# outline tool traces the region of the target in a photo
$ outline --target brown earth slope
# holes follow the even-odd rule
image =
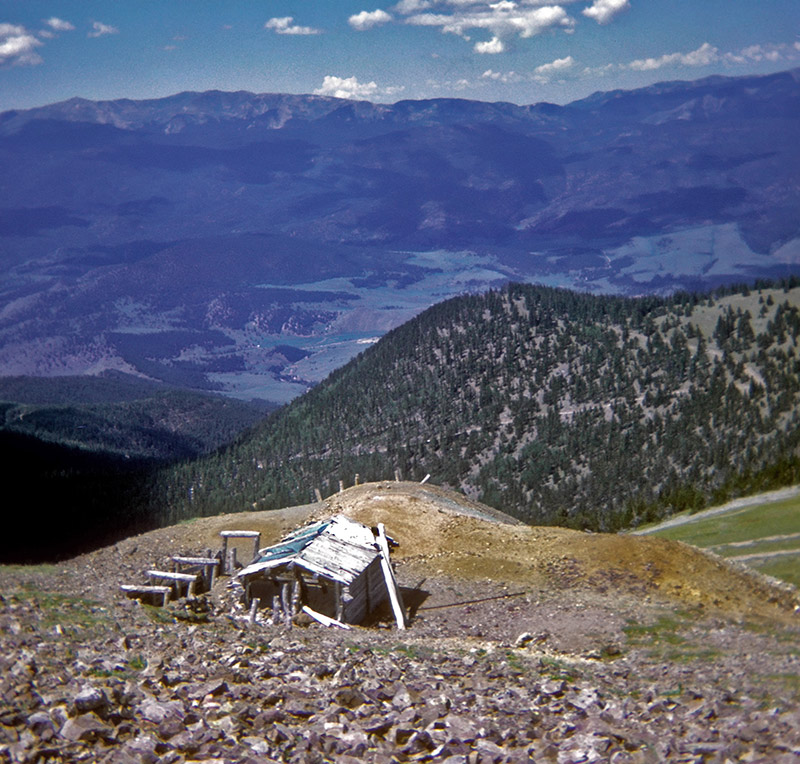
[[[261,531],[263,546],[273,543],[288,531],[314,519],[341,513],[368,525],[385,524],[388,533],[400,543],[393,555],[406,578],[447,576],[467,582],[525,587],[544,591],[577,589],[612,598],[630,595],[722,612],[738,617],[791,617],[800,600],[791,590],[775,584],[757,574],[688,545],[656,538],[626,535],[585,533],[556,527],[532,527],[454,492],[427,484],[383,482],[360,485],[334,495],[321,503],[277,511],[253,512],[205,518],[139,536],[87,557],[87,561],[137,547],[137,557],[156,556],[192,549],[218,548],[220,530],[245,529]],[[250,541],[241,545],[243,555],[250,549]]]

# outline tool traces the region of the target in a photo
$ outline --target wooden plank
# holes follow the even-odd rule
[[[181,573],[183,569],[193,570],[200,568],[200,574],[203,580],[205,589],[212,590],[217,570],[220,564],[219,558],[215,557],[187,557],[176,555],[172,557],[174,570]]]
[[[160,578],[185,583],[195,582],[197,579],[197,574],[192,574],[176,572],[155,570],[148,570],[146,574],[152,578]]]
[[[350,630],[353,628],[348,624],[315,611],[306,605],[301,610],[320,623],[328,627],[333,626],[346,630]]]
[[[145,574],[149,577],[158,580],[165,580],[172,581],[175,588],[176,594],[180,595],[180,584],[186,584],[187,592],[187,597],[193,597],[195,592],[195,588],[198,578],[198,574],[190,574],[156,570],[148,570]]]
[[[223,538],[251,538],[260,537],[260,531],[238,530],[224,530],[219,532]]]
[[[404,608],[402,602],[401,595],[391,566],[389,552],[388,544],[383,523],[379,523],[377,540],[381,551],[381,564],[385,579],[390,601],[398,629],[405,630],[406,626]]]
[[[152,595],[160,595],[162,598],[161,606],[166,606],[171,591],[171,587],[165,586],[143,585],[126,585],[124,584],[119,587],[128,597],[132,596],[136,598]]]
[[[179,564],[204,566],[219,565],[219,559],[215,557],[185,557],[176,555],[170,559]]]

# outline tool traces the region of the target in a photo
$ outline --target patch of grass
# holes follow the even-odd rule
[[[622,630],[626,635],[629,646],[645,648],[649,658],[679,663],[685,663],[698,660],[711,661],[719,657],[720,653],[714,649],[692,643],[682,632],[689,624],[684,618],[689,614],[678,612],[675,616],[663,615],[651,623],[641,623],[630,621]]]
[[[754,560],[751,564],[754,568],[765,574],[792,584],[800,588],[800,550],[797,555],[788,555],[770,559]]]
[[[767,679],[778,682],[779,684],[783,685],[793,698],[796,699],[800,698],[800,675],[792,673],[780,673],[776,674],[771,674],[766,676]]]
[[[422,660],[430,656],[431,654],[430,650],[415,644],[402,644],[394,646],[393,652],[404,656],[411,660]]]
[[[55,574],[58,570],[57,565],[46,563],[41,564],[6,564],[0,565],[0,575],[7,573],[13,575],[35,575],[50,576]]]
[[[143,603],[142,606],[144,612],[151,621],[158,624],[172,624],[176,622],[174,615],[169,610],[164,608]]]
[[[685,642],[684,638],[677,634],[678,629],[684,626],[683,622],[669,616],[660,616],[655,622],[647,624],[638,623],[634,621],[628,621],[626,626],[622,629],[628,638],[629,642],[640,644],[659,642],[666,642],[670,644],[681,644]]]
[[[686,649],[667,651],[663,654],[664,659],[676,663],[688,663],[694,661],[704,661],[711,662],[719,658],[722,654],[719,650],[704,648],[694,648],[689,645]]]
[[[724,545],[712,548],[714,551],[724,557],[735,557],[743,555],[768,555],[776,551],[796,552],[800,555],[800,536],[793,536],[784,540],[783,538],[770,540],[755,540],[751,543],[741,546]]]
[[[570,665],[563,661],[545,656],[540,659],[539,663],[541,671],[547,674],[552,679],[568,681],[573,681],[580,677],[580,672],[575,669],[575,667]]]
[[[147,661],[140,655],[133,657],[127,664],[127,668],[117,668],[110,670],[93,667],[88,669],[85,673],[87,676],[101,678],[118,678],[127,680],[135,678],[137,674],[147,667]]]
[[[42,591],[30,582],[26,582],[21,591],[13,595],[17,601],[26,603],[38,609],[41,614],[38,626],[44,631],[52,631],[58,628],[61,635],[79,638],[88,633],[97,634],[105,631],[111,627],[112,621],[107,609],[98,602],[78,596]]]
[[[686,663],[694,661],[713,661],[721,654],[718,650],[695,644],[680,632],[688,625],[685,621],[669,616],[661,616],[655,622],[644,624],[631,621],[622,629],[626,636],[630,646],[644,648],[649,658],[677,663]]]
[[[518,653],[511,650],[507,650],[504,655],[505,659],[512,670],[519,673],[525,673],[526,668]]]
[[[790,627],[785,628],[776,623],[765,622],[767,623],[747,621],[742,625],[745,630],[759,634],[767,634],[779,643],[789,643],[796,644],[798,641],[798,632]]]
[[[691,521],[683,525],[656,531],[652,535],[686,542],[701,547],[720,546],[734,542],[756,540],[772,536],[800,533],[800,495],[784,500],[734,509],[726,513]]]
[[[709,548],[723,556],[728,557],[777,551],[797,550],[797,555],[785,555],[774,558],[756,558],[744,561],[753,568],[800,587],[800,495],[786,499],[744,507],[709,517],[691,520],[683,525],[654,531],[652,535],[688,543],[703,548]],[[764,539],[788,535],[792,538],[776,538],[768,541]],[[742,542],[753,542],[737,546],[729,546]]]

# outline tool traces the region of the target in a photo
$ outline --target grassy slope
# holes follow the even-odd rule
[[[708,549],[727,558],[738,559],[765,573],[800,586],[800,491],[791,497],[743,506],[734,505],[727,511],[704,516],[691,516],[687,514],[685,523],[671,527],[653,526],[643,531],[646,533],[684,542]]]

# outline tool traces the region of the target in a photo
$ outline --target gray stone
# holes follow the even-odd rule
[[[88,684],[83,686],[76,696],[72,700],[77,713],[82,714],[92,711],[96,711],[102,713],[108,705],[108,699],[104,690]]]
[[[63,738],[72,742],[82,741],[91,742],[100,738],[106,740],[110,740],[114,738],[114,729],[105,723],[93,713],[89,712],[69,719],[67,721],[61,729],[59,734]]]

